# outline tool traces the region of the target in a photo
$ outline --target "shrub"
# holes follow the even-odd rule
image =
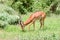
[[[19,16],[15,15],[11,15],[4,13],[0,13],[0,20],[8,22],[10,24],[14,24],[18,23],[19,19]]]
[[[8,23],[4,21],[0,20],[0,28],[3,28],[8,25]]]
[[[15,15],[9,15],[6,21],[10,24],[17,24],[19,21],[19,16]]]
[[[10,7],[6,6],[7,5],[0,4],[0,21],[1,19],[0,23],[0,27],[2,27],[2,28],[6,26],[4,25],[13,24],[17,24],[19,20],[19,16],[15,14],[18,14],[15,10]]]

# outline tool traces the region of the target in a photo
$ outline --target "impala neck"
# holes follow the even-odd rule
[[[25,26],[29,24],[33,21],[34,17],[29,17],[24,23]]]
[[[24,25],[24,27],[30,23],[34,20],[34,17],[30,16],[24,23],[21,19],[20,22],[22,28]]]
[[[21,21],[20,22],[21,27],[24,27],[33,21],[31,20],[26,20],[25,22]]]

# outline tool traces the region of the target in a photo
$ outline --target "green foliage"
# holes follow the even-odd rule
[[[23,6],[21,4],[23,3],[19,1],[17,2],[15,2],[12,6],[15,10],[19,11],[19,6]]]
[[[3,28],[8,25],[8,23],[4,21],[0,20],[0,28]]]
[[[59,16],[60,12],[60,1],[59,1],[57,6],[55,14],[58,14]]]
[[[2,20],[8,22],[10,24],[14,24],[18,23],[19,19],[19,16],[15,15],[11,15],[4,13],[0,13],[0,20]]]
[[[3,0],[5,1],[1,0],[3,1],[3,4],[10,6],[13,2],[15,0]]]
[[[47,17],[46,18],[44,24],[45,22],[44,27],[43,29],[40,29],[40,22],[38,21],[36,21],[35,27],[36,25],[35,30],[32,29],[34,29],[33,25],[30,26],[30,30],[28,30],[28,27],[29,25],[25,27],[25,32],[20,31],[22,30],[20,26],[14,25],[10,25],[6,26],[3,32],[2,33],[0,29],[0,38],[2,38],[3,39],[4,37],[4,40],[10,39],[11,40],[16,40],[14,39],[19,40],[60,40],[60,14],[59,16],[53,15],[55,16]],[[28,13],[28,15],[24,15],[24,16],[23,20],[27,19],[29,15]]]
[[[15,11],[15,10],[8,6],[3,4],[0,4],[0,13],[5,13],[13,15],[17,14],[19,13]]]
[[[45,12],[48,12],[47,10],[49,10],[50,11],[50,9],[51,8],[50,5],[54,2],[56,2],[56,0],[15,0],[12,2],[12,4],[11,4],[13,8],[22,14],[26,14],[27,12],[35,12],[35,11],[45,11]],[[13,4],[13,5],[12,4]],[[50,7],[50,8],[49,7]],[[47,10],[46,9],[47,9]]]
[[[26,14],[27,13],[27,9],[23,6],[23,2],[22,2],[18,0],[17,2],[14,2],[13,6],[12,4],[12,8],[14,8],[14,9],[22,14]]]
[[[55,11],[54,11],[54,14],[60,14],[60,9],[59,9],[60,8],[60,1],[59,0],[2,0],[0,1],[0,20],[2,20],[2,21],[6,21],[8,24],[15,24],[15,23],[18,23],[19,20],[19,16],[17,15],[18,13],[25,14],[29,12],[35,12],[35,11],[45,11],[49,17],[49,15],[52,14],[51,10],[50,10],[51,8],[54,9],[51,6],[53,6],[55,3],[59,3],[57,4],[57,7],[55,7]],[[9,7],[9,6],[11,6]],[[11,7],[13,7],[11,8]],[[56,6],[56,5],[55,5]],[[12,9],[13,8],[13,9]],[[17,11],[17,12],[16,12]]]
[[[6,21],[10,24],[17,24],[19,21],[19,16],[15,15],[9,15],[7,20]]]
[[[22,14],[25,14],[29,12],[42,11],[44,11],[49,14],[51,14],[47,12],[52,10],[50,10],[51,8],[54,9],[51,7],[51,3],[52,4],[54,3],[55,4],[54,2],[56,2],[60,3],[59,0],[6,0],[2,2],[5,2],[3,3],[10,6],[14,9]],[[56,11],[56,13],[55,12],[54,10],[55,15],[56,14],[57,14],[60,12]],[[56,9],[58,7],[53,8]],[[57,6],[58,5],[60,4],[57,4]],[[52,5],[52,6],[53,6],[54,5]],[[56,5],[55,5],[55,6],[56,6]]]
[[[2,4],[0,4],[0,19],[2,23],[0,23],[0,26],[4,27],[6,25],[5,22],[8,24],[17,24],[19,20],[20,19],[18,15],[17,16],[18,13],[13,10],[15,9],[12,9],[12,8]]]
[[[10,39],[10,40],[60,40],[60,16],[57,16],[56,15],[54,16],[53,14],[52,17],[46,17],[45,24],[44,24],[45,25],[43,29],[40,29],[40,24],[39,21],[36,22],[36,27],[35,30],[33,30],[33,26],[31,24],[30,31],[28,31],[28,27],[29,25],[25,27],[25,29],[26,31],[25,32],[20,31],[22,30],[19,25],[19,27],[17,25],[9,25],[9,24],[17,24],[19,20],[20,19],[19,16],[17,15],[19,11],[21,14],[26,14],[27,12],[44,11],[47,13],[48,16],[53,13],[52,13],[50,9],[51,8],[51,4],[53,6],[55,4],[55,1],[57,3],[58,2],[57,7],[56,7],[56,10],[54,11],[54,14],[60,14],[60,0],[0,0],[0,27],[3,28],[5,27],[5,29],[1,31],[0,29],[0,38],[1,40],[7,40]],[[23,20],[25,21],[30,16],[30,14],[27,15],[24,15],[24,17]],[[13,7],[11,8],[11,7]],[[12,8],[14,8],[12,9]],[[16,11],[18,11],[16,12]],[[56,6],[56,5],[55,5]],[[10,7],[9,7],[10,6]],[[51,22],[52,22],[52,23]],[[7,25],[8,25],[8,26]],[[6,26],[6,27],[5,26]]]
[[[41,0],[37,0],[39,1],[35,0],[33,6],[32,5],[33,9],[31,10],[36,11],[37,11],[41,10],[39,11],[43,10],[45,10],[43,9],[47,6],[45,2]]]
[[[30,6],[32,5],[32,0],[5,0],[5,2],[4,3],[10,6],[12,6],[13,9],[14,7],[14,9],[22,14],[26,14],[28,11],[32,11]]]

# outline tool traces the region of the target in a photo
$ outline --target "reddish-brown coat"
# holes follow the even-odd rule
[[[35,12],[32,14],[30,16],[25,22],[21,22],[22,31],[23,29],[24,31],[24,27],[32,22],[34,28],[35,30],[35,21],[38,20],[40,21],[41,26],[40,27],[44,26],[44,20],[46,16],[45,12],[41,11],[36,11],[38,12]]]
[[[30,15],[30,16],[24,23],[24,25],[28,25],[30,23],[35,19],[40,19],[38,18],[43,17],[43,18],[47,15],[43,12],[41,11],[37,11],[39,12],[36,12]]]

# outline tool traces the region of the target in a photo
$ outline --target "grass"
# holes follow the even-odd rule
[[[60,16],[51,16],[51,17],[46,17],[46,19],[45,19],[45,25],[43,29],[40,29],[40,24],[39,24],[39,21],[36,21],[36,27],[35,27],[35,31],[33,30],[33,25],[31,25],[31,27],[30,27],[30,31],[28,30],[28,25],[25,27],[25,32],[22,32],[21,29],[20,25],[9,25],[5,27],[5,29],[0,29],[0,40],[60,40]],[[22,18],[23,18],[22,20],[25,21],[29,17],[29,15],[24,15]],[[24,18],[23,17],[24,17]]]

